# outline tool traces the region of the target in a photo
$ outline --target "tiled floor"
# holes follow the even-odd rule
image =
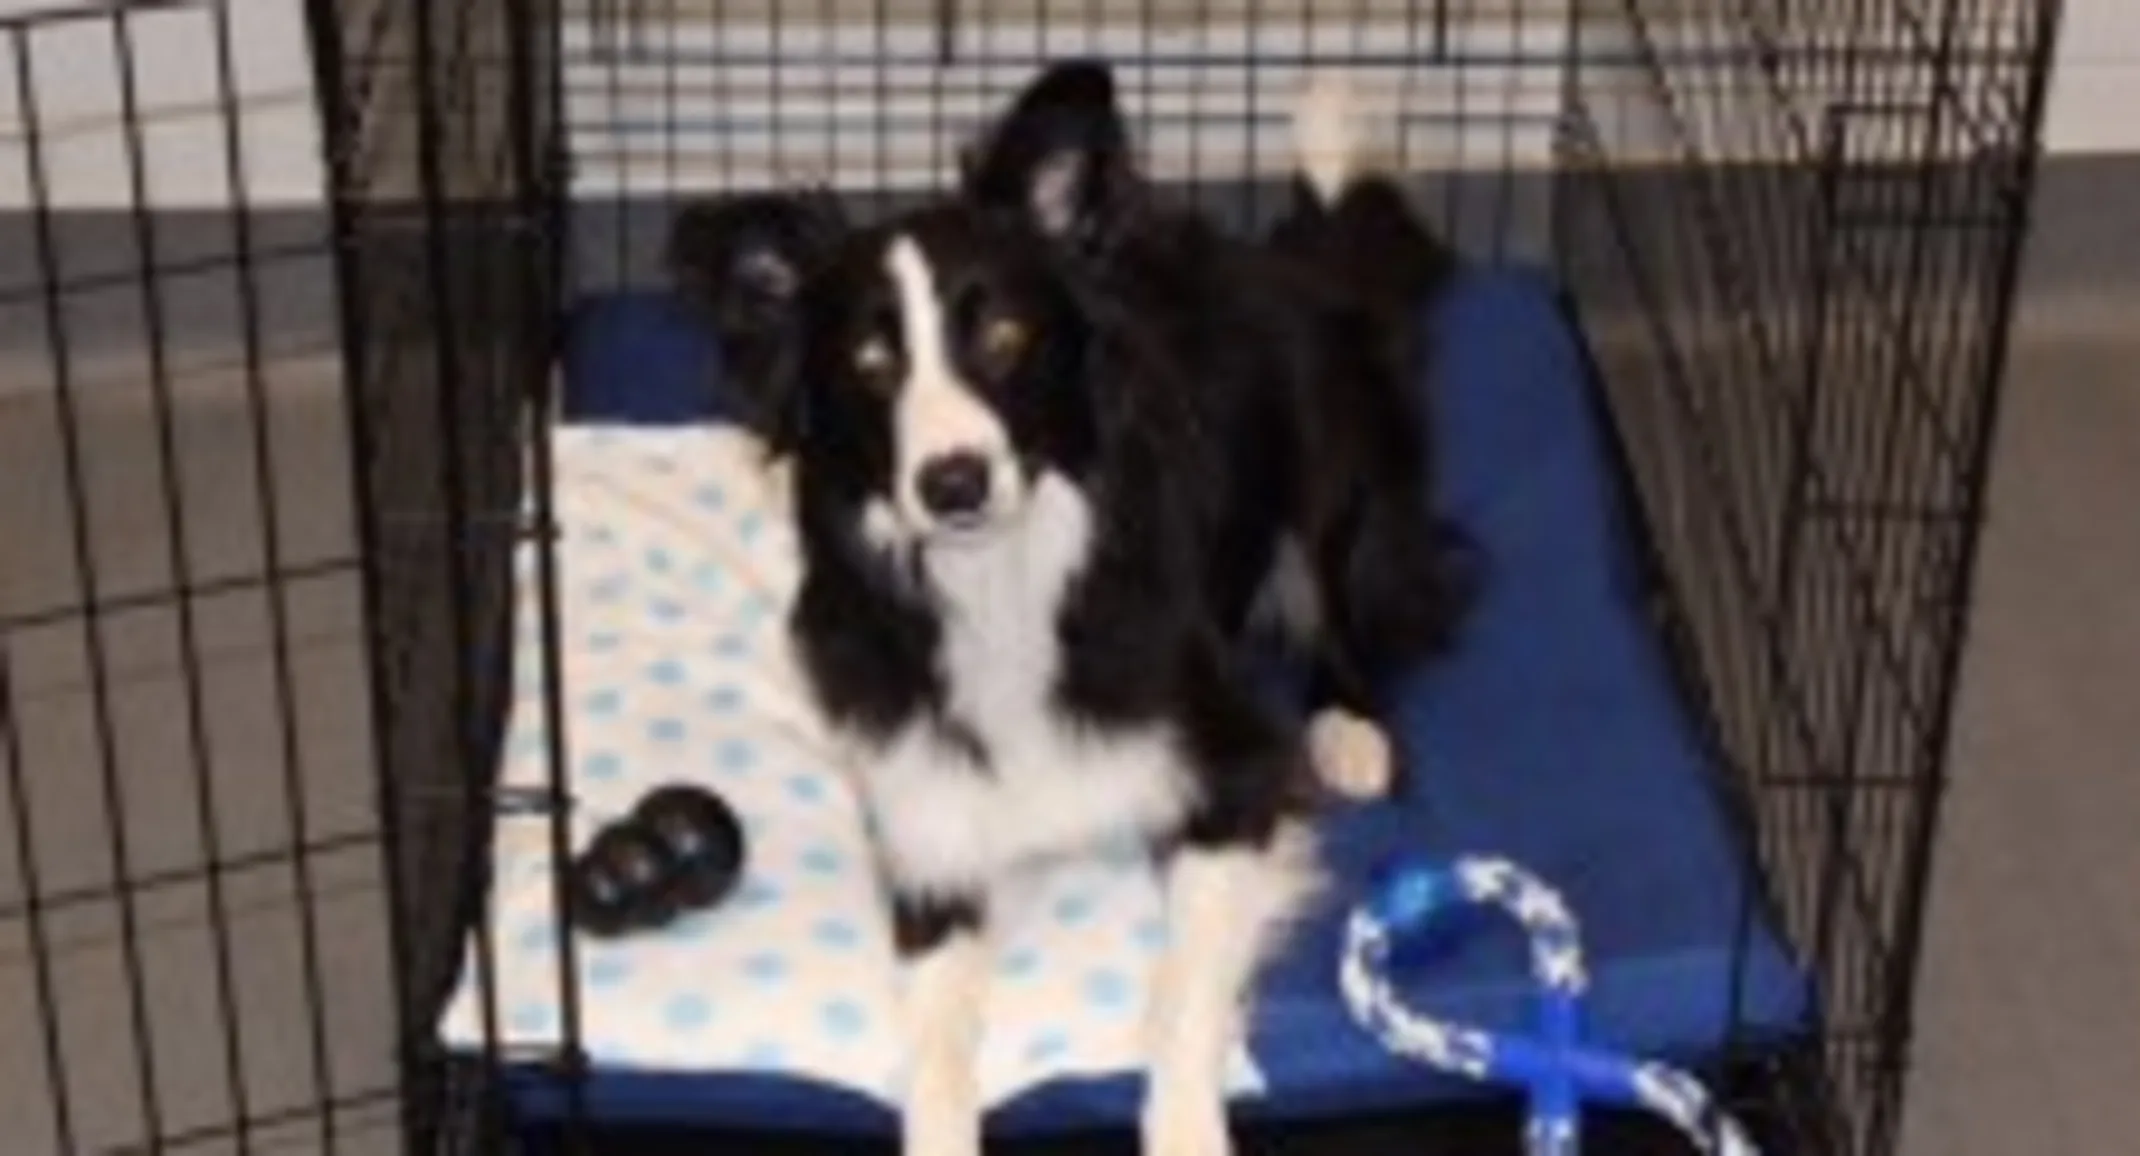
[[[2020,348],[2001,446],[1919,1012],[1921,1045],[1906,1134],[1910,1156],[2128,1152],[2140,1130],[2140,791],[2133,688],[2140,683],[2140,389],[2131,340],[2114,313],[2053,309]],[[202,853],[188,700],[180,683],[181,625],[166,608],[134,611],[111,621],[108,711],[118,740],[108,757],[94,744],[96,710],[77,623],[11,631],[6,640],[13,726],[27,776],[42,891],[93,892],[112,876],[104,825],[107,788],[123,796],[135,874],[197,865]],[[310,855],[319,906],[308,931],[331,1048],[315,1058],[305,1025],[307,927],[290,900],[297,882],[286,863],[232,871],[221,899],[234,919],[226,953],[253,1113],[269,1115],[312,1098],[321,1072],[342,1093],[380,1087],[390,1074],[386,970],[375,854],[362,845]],[[87,1151],[139,1135],[118,910],[103,899],[58,904],[42,927],[53,967],[39,976],[24,920],[10,803],[0,796],[0,1124],[10,1156],[44,1156],[53,1128],[36,1005],[41,981],[64,1010],[60,1042],[73,1075],[72,1128]],[[216,826],[224,857],[272,849],[287,824],[283,744],[265,597],[243,591],[202,597],[193,627],[202,665],[201,732],[218,768]],[[327,842],[370,826],[368,752],[351,577],[329,572],[287,590],[288,664],[300,689],[292,737],[314,840]],[[200,929],[211,896],[193,879],[141,891],[135,932],[159,1051],[154,1064],[167,1132],[226,1118],[217,951]],[[0,614],[47,609],[74,585],[70,543],[56,501],[61,449],[42,405],[0,388]],[[278,471],[299,479],[280,514],[286,563],[333,560],[350,550],[339,397],[331,363],[279,361],[271,382]],[[250,503],[251,427],[235,383],[208,370],[179,424],[188,509],[202,511],[189,551],[197,578],[236,577],[258,569],[261,512]],[[93,389],[85,420],[99,449],[87,469],[102,529],[92,547],[107,593],[146,589],[167,581],[169,552],[149,478],[156,435],[145,396]],[[375,1106],[342,1117],[360,1140],[343,1151],[389,1152],[393,1139]],[[307,1151],[311,1125],[263,1129],[264,1151]],[[188,1156],[229,1150],[216,1143],[177,1149]]]
[[[138,959],[161,1133],[218,1127],[232,1117],[229,1071],[243,1071],[247,1114],[268,1119],[318,1100],[322,1085],[343,1094],[389,1086],[392,1039],[373,805],[355,576],[343,565],[353,554],[338,370],[328,358],[277,360],[266,379],[282,568],[305,576],[284,584],[279,609],[260,587],[266,511],[255,502],[254,426],[241,382],[226,366],[185,370],[171,429],[186,520],[186,577],[200,590],[188,622],[160,595],[105,617],[98,675],[78,617],[77,555],[62,497],[67,457],[47,394],[19,389],[39,365],[0,381],[0,542],[0,616],[7,616],[4,759],[19,763],[33,838],[29,862],[47,907],[40,927],[24,918],[14,799],[0,800],[0,1120],[6,1153],[43,1156],[59,1136],[43,1055],[57,1046],[69,1073],[71,1139],[84,1151],[109,1151],[144,1134],[126,961]],[[172,587],[174,549],[161,500],[160,427],[137,365],[79,365],[81,470],[95,527],[87,548],[101,599],[114,602]],[[142,880],[129,913],[109,897],[115,865],[107,815],[124,814],[126,875]],[[307,877],[300,882],[290,856],[293,789],[304,805]],[[377,1108],[348,1114],[380,1154],[394,1147]],[[261,1128],[258,1139],[309,1146],[315,1127],[304,1120]],[[212,896],[200,873],[213,829],[213,859],[233,866]],[[58,1038],[48,1041],[38,1014],[40,983],[49,984]],[[198,767],[212,764],[213,811],[198,810]],[[214,903],[231,929],[220,945],[206,933]],[[222,1048],[224,1008],[239,1027],[236,1050]],[[232,1150],[214,1140],[174,1150],[194,1156]],[[302,882],[315,897],[309,923],[294,898]],[[317,1002],[325,1031],[313,1031],[307,1008]],[[278,666],[295,693],[279,696]]]

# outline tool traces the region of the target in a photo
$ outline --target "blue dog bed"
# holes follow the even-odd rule
[[[1805,1027],[1811,986],[1766,918],[1760,886],[1726,822],[1703,745],[1646,619],[1578,344],[1544,279],[1511,270],[1466,273],[1423,319],[1440,333],[1433,382],[1443,497],[1488,560],[1486,585],[1457,655],[1396,688],[1390,716],[1418,773],[1408,799],[1342,810],[1327,821],[1325,853],[1344,897],[1396,850],[1493,853],[1516,858],[1563,888],[1591,943],[1593,1038],[1620,1049],[1693,1063],[1714,1056],[1725,1042],[1784,1038]],[[1240,1109],[1253,1117],[1292,1119],[1418,1105],[1481,1093],[1392,1057],[1350,1021],[1335,986],[1342,904],[1331,904],[1306,926],[1264,979],[1249,1042],[1269,1090]],[[580,313],[566,360],[564,412],[568,421],[632,424],[724,419],[733,412],[718,392],[718,353],[667,297],[627,294],[589,302]],[[779,1078],[595,1070],[583,1091],[594,1118],[617,1123],[784,1128],[881,1134],[894,1124],[886,1108],[849,1093]],[[1453,1019],[1521,1028],[1532,991],[1518,939],[1483,927],[1406,964],[1402,983],[1415,1001]],[[998,1110],[989,1124],[1008,1135],[1125,1124],[1137,1118],[1137,1078],[1052,1083]],[[555,1079],[528,1073],[517,1086],[522,1109],[540,1120],[566,1103]]]

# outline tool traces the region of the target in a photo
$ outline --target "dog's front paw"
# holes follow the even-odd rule
[[[930,1072],[918,1072],[904,1108],[902,1123],[902,1156],[981,1156],[981,1115],[973,1083],[964,1072]]]
[[[1232,1147],[1222,1096],[1168,1095],[1161,1093],[1148,1104],[1143,1117],[1142,1156],[1232,1156]]]
[[[1332,789],[1351,799],[1375,799],[1390,793],[1394,778],[1394,754],[1389,738],[1378,723],[1333,706],[1317,713],[1310,722],[1306,739],[1317,776]]]
[[[975,1118],[949,1115],[933,1115],[927,1111],[917,1114],[910,1109],[904,1124],[901,1151],[903,1156],[981,1156],[982,1149],[980,1129]]]

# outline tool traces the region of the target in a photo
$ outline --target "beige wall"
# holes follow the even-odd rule
[[[2140,0],[2067,0],[2066,26],[2052,87],[2047,130],[2050,148],[2060,151],[2089,152],[2140,151]]]

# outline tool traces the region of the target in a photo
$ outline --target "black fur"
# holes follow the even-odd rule
[[[857,377],[850,353],[869,332],[887,335],[888,284],[880,266],[890,237],[913,237],[983,311],[1006,307],[1027,320],[1035,343],[1014,369],[991,376],[967,364],[1029,473],[1052,471],[1075,485],[1091,508],[1095,534],[1083,566],[1060,602],[1054,624],[1062,653],[1050,708],[1071,726],[1109,733],[1169,725],[1181,735],[1202,804],[1165,842],[1261,846],[1305,801],[1306,768],[1295,730],[1258,701],[1235,659],[1210,594],[1196,521],[1224,472],[1183,467],[1216,454],[1164,342],[1069,275],[1048,242],[1016,218],[954,204],[924,210],[852,236],[840,255],[805,285],[796,302],[796,347],[781,388],[795,412],[797,513],[805,576],[789,623],[815,695],[834,725],[879,741],[916,724],[934,727],[956,747],[975,746],[969,721],[951,714],[940,653],[944,607],[920,575],[929,542],[890,549],[863,531],[867,508],[893,491],[894,448],[889,399]],[[974,750],[975,773],[989,774],[987,751]],[[953,896],[956,904],[979,904],[980,896]]]
[[[985,909],[979,898],[950,898],[895,895],[893,901],[894,948],[903,956],[914,956],[930,950],[955,934],[979,932],[984,920]]]
[[[829,193],[813,191],[750,194],[690,204],[681,208],[672,224],[665,258],[677,293],[700,310],[719,339],[730,396],[744,407],[746,420],[763,434],[779,435],[772,421],[782,406],[766,392],[779,375],[774,360],[788,347],[794,297],[804,280],[824,263],[851,227],[838,201]]]
[[[1225,631],[1240,637],[1284,536],[1297,540],[1307,554],[1325,620],[1313,652],[1317,701],[1372,716],[1379,687],[1448,644],[1469,596],[1460,536],[1433,508],[1433,444],[1416,379],[1424,364],[1416,316],[1454,269],[1454,260],[1384,180],[1363,181],[1332,206],[1318,205],[1304,188],[1294,209],[1261,245],[1230,236],[1197,214],[1169,205],[1136,173],[1105,65],[1072,61],[1053,67],[1029,88],[966,166],[963,193],[970,201],[1047,226],[1097,295],[1128,317],[1173,365],[1184,422],[1197,428],[1196,450],[1173,459],[1195,506],[1204,582]],[[1071,201],[1050,205],[1039,191],[1044,171],[1075,173],[1076,180],[1049,186]]]

